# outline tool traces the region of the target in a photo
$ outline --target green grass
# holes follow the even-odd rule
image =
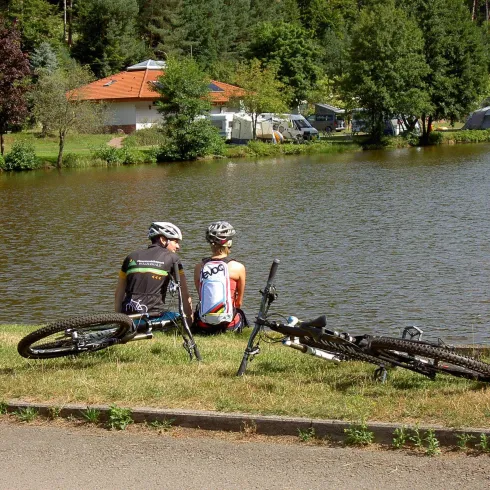
[[[435,382],[405,370],[390,370],[387,383],[381,385],[373,379],[374,366],[357,362],[333,364],[297,352],[277,344],[261,343],[261,353],[249,364],[246,375],[240,379],[236,375],[250,331],[237,335],[225,335],[217,337],[198,337],[197,341],[204,359],[203,363],[189,362],[187,354],[181,346],[181,338],[170,334],[156,334],[154,340],[135,342],[110,348],[104,351],[80,356],[40,361],[23,359],[16,353],[16,346],[21,337],[35,328],[4,324],[0,328],[0,401],[19,400],[30,402],[48,402],[57,406],[75,402],[83,405],[112,404],[119,406],[145,406],[165,408],[197,409],[333,419],[394,422],[407,425],[432,423],[453,427],[490,427],[490,391],[485,384],[440,375]]]
[[[5,136],[5,152],[9,152],[14,142],[19,141],[25,141],[33,144],[36,154],[39,158],[51,160],[57,157],[59,149],[59,138],[55,136],[51,136],[43,138],[39,137],[39,133],[27,132],[20,133],[12,133]],[[96,134],[92,135],[82,134],[68,134],[65,141],[64,153],[75,153],[81,155],[89,155],[92,148],[105,144],[117,135],[105,134]]]

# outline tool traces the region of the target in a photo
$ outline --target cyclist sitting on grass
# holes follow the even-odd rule
[[[236,232],[232,225],[225,221],[217,221],[210,224],[206,231],[206,239],[211,245],[211,257],[206,258],[196,265],[194,271],[194,282],[199,295],[200,302],[196,310],[193,328],[194,332],[213,334],[228,331],[240,332],[247,323],[245,316],[241,308],[245,289],[246,275],[245,265],[229,257],[232,244],[232,239]]]
[[[192,302],[188,289],[182,265],[176,252],[180,249],[180,242],[182,238],[182,233],[178,227],[168,222],[152,222],[147,235],[151,242],[148,248],[135,251],[129,254],[124,261],[121,268],[115,294],[115,311],[127,314],[144,313],[153,318],[160,318],[164,320],[172,320],[179,314],[165,310],[165,303],[166,292],[170,281],[170,276],[173,272],[173,267],[176,262],[179,269],[184,311],[187,318],[192,322]]]

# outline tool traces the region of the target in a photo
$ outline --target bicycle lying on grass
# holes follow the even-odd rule
[[[97,314],[70,318],[50,324],[29,334],[20,340],[18,347],[18,351],[21,356],[32,359],[46,359],[74,355],[101,350],[116,344],[122,344],[132,341],[151,339],[155,330],[164,332],[176,329],[181,335],[183,339],[183,345],[192,361],[194,355],[199,362],[202,358],[184,314],[181,288],[178,269],[176,264],[174,270],[174,281],[169,289],[172,294],[178,293],[179,314],[175,313],[167,315],[168,319],[150,319],[147,314],[135,314],[127,315],[120,313]]]
[[[270,306],[277,296],[273,282],[280,260],[274,259],[266,285],[263,291],[261,304],[252,333],[249,338],[237,375],[241,377],[245,372],[248,364],[260,351],[260,339],[271,342],[281,342],[287,346],[307,354],[335,362],[352,361],[363,361],[376,365],[375,377],[385,381],[387,374],[386,367],[401,367],[434,379],[437,373],[442,373],[474,380],[490,382],[490,364],[456,353],[453,348],[445,345],[420,341],[422,331],[415,326],[404,329],[402,338],[395,338],[367,335],[352,336],[348,333],[341,333],[326,329],[327,319],[325,315],[309,321],[301,321],[292,316],[285,321],[277,321],[267,317]],[[283,335],[282,339],[273,338],[265,332],[267,328]],[[257,335],[259,340],[255,343]]]

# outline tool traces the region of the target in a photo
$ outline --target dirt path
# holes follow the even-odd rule
[[[483,455],[474,457],[451,453],[432,458],[400,451],[382,451],[295,444],[265,440],[207,437],[194,437],[175,431],[159,433],[154,430],[114,432],[101,429],[46,425],[21,425],[0,420],[0,489],[18,490],[39,489],[157,489],[292,489],[381,490],[386,489],[409,490],[490,489],[490,457]]]
[[[122,148],[122,142],[126,136],[125,134],[124,136],[116,137],[111,139],[107,144],[115,148]]]

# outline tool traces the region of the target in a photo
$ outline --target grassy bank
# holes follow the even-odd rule
[[[197,339],[204,361],[200,364],[189,361],[178,336],[158,334],[150,341],[141,341],[113,347],[101,352],[69,358],[40,361],[23,359],[17,354],[16,346],[21,337],[35,328],[16,325],[1,325],[0,330],[0,402],[15,399],[33,402],[48,402],[58,406],[68,403],[99,404],[115,403],[120,406],[145,406],[167,408],[195,409],[340,419],[355,422],[362,420],[392,422],[409,425],[432,423],[452,427],[490,427],[490,391],[485,384],[441,376],[435,382],[404,370],[390,370],[388,382],[382,385],[372,379],[374,366],[361,363],[332,364],[297,352],[277,344],[261,343],[262,353],[253,360],[243,378],[236,378],[236,374],[250,331],[241,334]]]

